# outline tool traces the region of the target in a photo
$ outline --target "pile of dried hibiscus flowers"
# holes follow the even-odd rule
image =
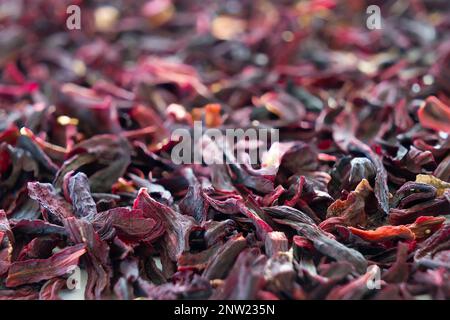
[[[335,0],[287,1],[250,0],[200,1],[184,0],[114,1],[114,6],[88,1],[33,0],[9,2],[0,18],[0,299],[57,299],[70,288],[76,269],[87,278],[81,289],[86,299],[450,299],[450,183],[450,13],[448,1],[339,1]],[[277,152],[265,157],[258,166],[237,163],[176,165],[171,159],[171,151],[178,142],[170,139],[175,128],[191,128],[196,119],[209,128],[278,128]],[[366,28],[367,5],[379,4],[383,19],[380,31]],[[81,29],[68,30],[66,8],[74,2],[81,8]]]

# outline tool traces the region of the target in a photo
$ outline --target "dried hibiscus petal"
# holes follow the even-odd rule
[[[429,96],[425,101],[421,107],[418,112],[419,120],[424,127],[432,129],[438,131],[450,132],[450,107],[444,103],[434,96]]]
[[[349,227],[352,233],[358,236],[367,241],[374,242],[381,242],[394,239],[400,239],[411,240],[415,238],[414,233],[408,227],[404,226],[383,226],[373,230],[363,230],[352,227]]]
[[[109,280],[111,272],[109,258],[109,251],[110,249],[106,242],[103,241],[95,230],[92,224],[86,220],[78,219],[71,217],[64,220],[64,226],[67,231],[72,242],[83,245],[87,254],[81,258],[86,266],[88,277],[85,292],[85,298],[90,299],[99,298],[104,290],[106,290],[109,286]]]
[[[34,182],[30,182],[28,185],[29,194],[31,198],[39,202],[40,205],[48,211],[51,215],[50,219],[54,219],[57,221],[61,221],[66,218],[73,216],[72,206],[67,202],[59,195],[51,184],[45,183]]]
[[[146,189],[141,189],[134,203],[133,208],[142,210],[145,217],[151,218],[158,222],[162,223],[165,229],[165,233],[164,237],[165,241],[165,249],[167,250],[168,254],[172,261],[176,261],[178,258],[184,251],[189,250],[189,237],[191,232],[196,226],[195,221],[190,217],[182,215],[169,207],[162,204],[153,199],[147,192]]]
[[[119,238],[127,242],[139,242],[141,241],[150,243],[161,236],[164,232],[164,227],[162,223],[150,218],[146,218],[141,210],[137,209],[132,209],[117,207],[104,212],[98,213],[93,222],[97,228],[103,228],[102,232],[106,232],[104,228],[105,226],[115,228]]]
[[[66,286],[67,280],[68,279],[58,278],[54,278],[49,280],[48,280],[42,287],[39,293],[39,299],[42,300],[61,300],[61,299],[58,294],[60,290],[64,288]]]
[[[65,299],[74,278],[66,273],[74,268],[81,273],[84,299],[423,299],[449,299],[450,246],[448,217],[450,212],[450,47],[447,0],[414,1],[400,7],[396,1],[378,1],[369,9],[393,15],[378,29],[378,15],[366,12],[367,1],[353,0],[348,4],[334,0],[300,1],[219,1],[147,0],[125,7],[126,1],[76,1],[75,14],[67,14],[67,1],[34,0],[28,5],[1,5],[0,49],[0,299]],[[81,28],[74,26],[81,11]]]
[[[8,273],[8,276],[6,280],[6,286],[11,287],[37,282],[68,274],[78,263],[79,258],[86,253],[86,247],[82,244],[81,244],[65,248],[51,256],[49,259],[34,259],[21,261],[12,263]]]
[[[417,218],[414,223],[408,226],[410,230],[414,233],[416,239],[422,239],[427,237],[431,235],[441,227],[446,220],[445,217],[438,217],[422,216]]]
[[[373,190],[367,180],[363,179],[357,186],[355,190],[349,194],[345,200],[338,199],[327,208],[327,219],[320,224],[321,229],[328,230],[332,229],[330,223],[332,218],[339,218],[338,223],[340,224],[352,226],[367,226],[368,217],[365,210],[366,204],[366,199],[372,194]]]
[[[71,200],[74,212],[78,217],[86,217],[84,216],[92,217],[96,215],[97,211],[96,205],[91,195],[89,186],[89,182],[87,177],[84,173],[80,172],[69,178],[68,184],[68,188],[69,196]]]

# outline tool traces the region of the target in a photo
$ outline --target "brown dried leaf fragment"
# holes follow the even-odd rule
[[[421,183],[428,184],[433,186],[437,189],[436,193],[438,197],[443,195],[445,191],[450,190],[450,183],[441,180],[431,175],[418,174],[416,177],[416,182]]]

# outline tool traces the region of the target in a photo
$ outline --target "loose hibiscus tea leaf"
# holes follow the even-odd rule
[[[450,299],[450,23],[450,2],[443,0],[418,1],[256,0],[193,1],[189,0],[85,1],[35,0],[26,2],[0,1],[0,294],[0,300],[21,299],[57,300],[62,299],[242,299],[261,300],[300,299]]]

